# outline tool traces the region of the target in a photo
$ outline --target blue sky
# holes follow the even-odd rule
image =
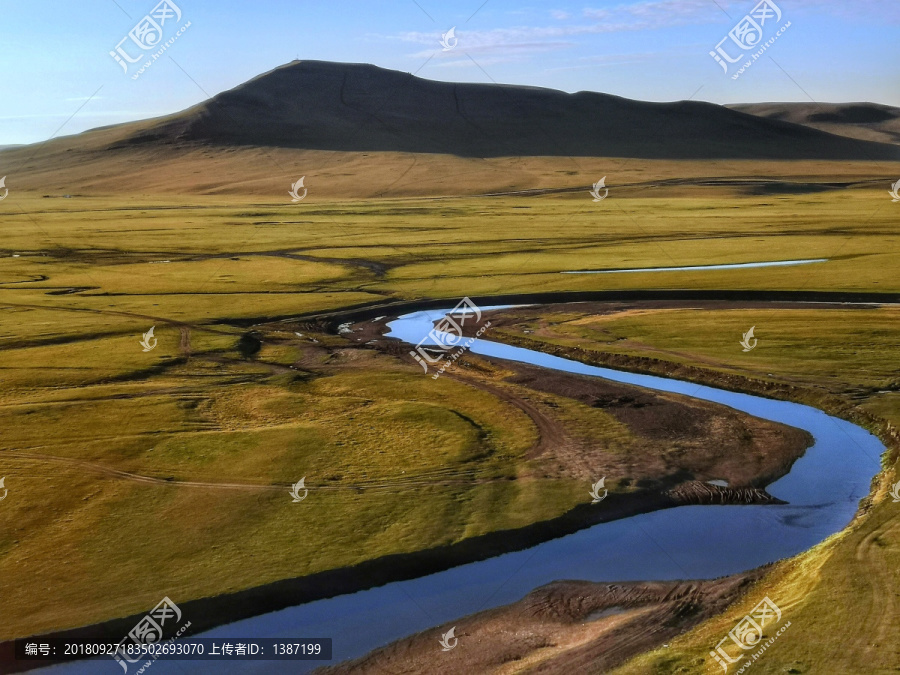
[[[183,16],[164,28],[164,40],[189,20],[191,25],[157,62],[135,81],[125,74],[109,53],[159,0],[44,0],[40,2],[0,0],[0,145],[35,142],[95,127],[176,112],[296,58],[370,63],[438,80],[525,84],[573,91],[594,90],[642,100],[667,101],[693,98],[720,103],[772,101],[870,101],[900,106],[900,3],[895,0],[816,1],[812,0],[774,0],[783,16],[765,27],[765,36],[789,21],[791,26],[748,71],[733,81],[708,54],[757,3],[720,0],[599,0],[522,3],[499,0],[403,0],[252,2],[233,0],[174,0]],[[455,25],[458,42],[453,50],[442,51],[440,36]]]

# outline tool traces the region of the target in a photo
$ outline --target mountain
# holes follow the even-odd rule
[[[824,103],[760,103],[750,104],[729,105],[728,108],[772,120],[785,121],[810,127],[830,133],[856,139],[900,145],[900,108],[871,103],[848,103],[844,104]]]
[[[651,159],[900,159],[900,149],[833,135],[789,122],[764,118],[704,102],[647,103],[594,92],[569,93],[533,87],[487,84],[462,84],[431,81],[370,65],[307,61],[296,61],[265,74],[190,109],[127,135],[115,148],[131,145],[200,143],[221,146],[260,146],[357,152],[392,151],[478,157],[533,156],[629,157]]]
[[[105,127],[40,143],[0,151],[0,176],[6,175],[11,194],[28,193],[51,196],[105,194],[193,194],[285,196],[291,184],[306,175],[311,199],[462,195],[554,189],[579,190],[606,175],[613,184],[662,194],[695,177],[699,185],[712,179],[764,179],[774,176],[852,185],[885,180],[884,167],[867,160],[900,160],[900,147],[847,138],[797,124],[701,102],[647,103],[591,92],[570,93],[524,86],[443,83],[373,66],[296,60],[184,111],[164,117]]]

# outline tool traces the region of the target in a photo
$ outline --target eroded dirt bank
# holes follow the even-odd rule
[[[568,478],[591,481],[606,475],[611,483],[627,492],[637,490],[665,494],[680,503],[772,503],[773,499],[762,488],[785,475],[813,441],[808,432],[765,420],[723,406],[678,394],[652,391],[640,387],[587,376],[576,375],[467,353],[444,376],[489,393],[523,411],[534,423],[540,437],[530,451],[535,473],[544,478]],[[383,337],[385,326],[393,317],[380,317],[378,321],[360,322],[344,335],[354,350],[367,348],[410,362],[408,345]],[[561,398],[604,413],[627,430],[634,442],[626,447],[617,447],[597,437],[588,418],[575,419],[561,410]],[[526,345],[579,361],[584,353],[574,350],[554,351],[542,342]],[[491,321],[500,326],[505,321],[503,313],[492,313]],[[709,480],[726,481],[728,489],[705,484]]]
[[[762,575],[763,569],[712,581],[678,582],[595,583],[576,581],[559,581],[536,589],[518,602],[461,619],[455,627],[456,647],[442,652],[440,639],[453,625],[437,627],[396,642],[357,660],[315,671],[320,675],[346,675],[364,673],[373,675],[486,673],[501,675],[521,672],[568,675],[572,673],[604,672],[643,652],[663,645],[679,634],[722,611]]]

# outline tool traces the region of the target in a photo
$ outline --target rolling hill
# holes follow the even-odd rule
[[[729,105],[728,108],[773,120],[785,121],[806,126],[837,135],[863,140],[900,145],[900,108],[871,103],[849,103],[845,104],[823,103],[760,103],[752,104]]]
[[[272,71],[179,114],[128,135],[120,144],[201,142],[216,145],[260,146],[356,152],[387,151],[455,155],[465,157],[535,156],[595,156],[658,159],[900,159],[900,150],[855,141],[778,120],[765,119],[704,102],[648,103],[592,92],[570,93],[524,86],[435,82],[369,65],[298,61]]]
[[[347,196],[469,194],[554,188],[574,189],[614,172],[620,183],[645,180],[647,162],[654,163],[653,179],[720,176],[769,176],[771,160],[808,160],[782,165],[779,174],[873,179],[871,161],[900,161],[900,147],[839,136],[798,124],[702,102],[649,103],[593,92],[568,93],[535,87],[436,82],[370,65],[296,60],[182,112],[159,118],[105,127],[31,146],[0,150],[0,161],[10,189],[56,194],[121,193],[217,193],[282,194],[287,180],[310,174],[320,178],[316,195]]]

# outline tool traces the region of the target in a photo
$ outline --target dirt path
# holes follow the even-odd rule
[[[186,346],[190,350],[190,336],[185,337],[185,330],[193,329],[197,331],[220,335],[227,335],[232,336],[234,332],[218,329],[210,326],[169,319],[158,316],[129,312],[88,308],[68,307],[22,303],[3,302],[2,306],[28,309],[86,313],[140,319],[152,324],[164,324],[179,328],[182,332],[182,352]],[[61,342],[70,342],[94,339],[94,335],[83,336],[78,335],[68,338],[45,340],[38,340],[16,345],[16,347],[39,346],[50,344],[57,344]]]
[[[150,484],[159,485],[189,487],[222,489],[257,490],[285,490],[285,486],[251,484],[241,483],[218,483],[191,481],[178,481],[142,475],[115,469],[102,464],[76,459],[44,454],[9,451],[0,451],[0,456],[20,459],[61,463],[121,479]]]
[[[190,357],[192,353],[191,346],[191,339],[190,328],[186,325],[182,325],[180,328],[180,352],[187,357]]]
[[[893,644],[895,649],[898,629],[895,620],[897,615],[896,604],[897,591],[893,577],[887,570],[893,569],[896,561],[884,543],[900,539],[900,520],[894,518],[879,525],[856,546],[855,557],[861,568],[857,578],[868,586],[868,592],[859,595],[870,600],[864,619],[846,624],[846,628],[856,628],[857,638],[844,634],[841,639],[845,649],[855,652],[856,657],[851,660],[861,663],[874,663],[873,652],[883,650],[885,646]]]
[[[159,486],[231,490],[264,491],[285,491],[291,487],[288,483],[267,484],[251,483],[193,481],[154,477],[116,469],[99,463],[54,455],[15,451],[0,451],[0,457],[45,462],[60,463],[98,473],[114,478]],[[337,485],[305,485],[310,492],[323,491],[331,492],[336,491],[398,491],[419,487],[463,485],[477,485],[495,482],[507,482],[505,477],[485,478],[477,478],[474,471],[453,472],[439,469],[433,471],[389,480],[374,479],[370,482],[361,482]]]
[[[457,372],[449,373],[445,372],[444,376],[486,392],[524,412],[533,421],[538,433],[538,438],[528,451],[527,456],[532,459],[550,451],[559,451],[564,448],[570,448],[574,443],[567,433],[562,423],[555,419],[549,417],[529,401],[524,398],[516,396],[507,390],[475,378],[464,376]]]

